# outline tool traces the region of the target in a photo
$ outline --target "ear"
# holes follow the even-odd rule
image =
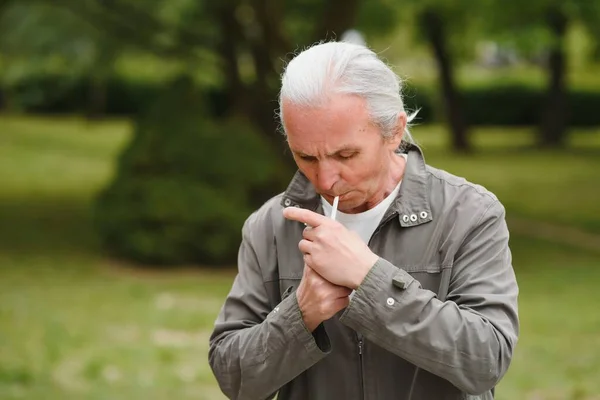
[[[393,150],[397,149],[401,142],[404,135],[407,124],[407,114],[404,112],[399,113],[395,131],[394,135],[388,139],[389,143],[390,143],[390,147],[393,147]]]

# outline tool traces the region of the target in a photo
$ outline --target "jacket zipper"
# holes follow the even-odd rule
[[[359,333],[357,333],[358,343],[359,365],[359,374],[360,388],[361,398],[365,400],[364,385],[363,362],[363,346],[364,344],[362,335]]]
[[[364,342],[362,334],[357,332],[358,347],[359,361],[359,375],[360,385],[361,399],[366,399],[364,383],[363,362],[363,354]],[[372,235],[368,243],[368,246],[371,247],[371,242],[374,236],[379,232],[380,228],[384,225],[390,220],[398,214],[394,212],[384,220],[380,222],[379,226],[376,229]]]

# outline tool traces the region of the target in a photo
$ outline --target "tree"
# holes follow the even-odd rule
[[[455,75],[454,67],[461,54],[474,42],[471,38],[471,32],[478,30],[478,25],[481,21],[478,15],[479,2],[474,2],[463,0],[421,0],[403,4],[401,15],[405,16],[404,23],[411,23],[413,18],[416,18],[417,37],[420,41],[425,42],[432,52],[437,66],[443,109],[450,130],[452,141],[452,148],[457,151],[466,152],[471,150],[468,134],[468,122],[465,117],[464,110]]]
[[[87,115],[92,117],[101,115],[104,109],[106,80],[112,71],[114,60],[123,48],[122,44],[110,36],[91,28],[77,17],[51,4],[32,0],[18,1],[3,0],[0,4],[0,50],[3,60],[2,86],[7,87],[15,86],[21,79],[47,75],[66,75],[57,73],[58,70],[69,70],[68,79],[55,83],[53,92],[44,95],[56,95],[69,88],[75,82],[84,79],[89,81],[89,101],[86,107]]]
[[[381,33],[392,28],[395,22],[395,10],[386,1],[336,0],[325,2],[318,0],[298,0],[285,3],[275,0],[227,0],[219,1],[197,0],[183,0],[176,2],[161,0],[148,0],[143,6],[132,0],[58,0],[56,4],[72,12],[99,30],[111,34],[120,41],[138,49],[189,63],[190,70],[204,64],[218,64],[220,73],[219,84],[224,91],[229,105],[229,114],[247,116],[283,155],[286,147],[278,131],[278,123],[275,117],[279,77],[286,60],[298,49],[310,44],[338,36],[351,27],[356,27],[367,32]],[[387,16],[378,23],[361,16],[375,13]]]
[[[219,265],[234,263],[239,245],[241,227],[245,219],[258,205],[253,202],[252,193],[271,179],[277,172],[278,161],[265,144],[265,136],[259,136],[243,120],[216,121],[203,112],[207,100],[204,93],[196,89],[190,79],[184,76],[167,86],[155,104],[135,119],[135,134],[118,159],[115,177],[101,193],[95,204],[94,222],[105,248],[112,254],[145,264],[166,265],[182,264]]]
[[[468,128],[464,115],[463,109],[455,80],[454,73],[452,53],[448,46],[446,39],[447,31],[447,24],[439,11],[432,7],[427,7],[419,14],[419,25],[424,35],[430,43],[438,68],[439,77],[441,88],[445,113],[450,129],[452,140],[452,146],[455,150],[464,152],[469,151],[471,147],[468,140],[467,133]]]
[[[570,25],[575,21],[582,22],[593,35],[599,33],[598,28],[600,21],[600,6],[597,1],[581,0],[532,0],[525,2],[518,1],[492,2],[488,4],[487,14],[492,16],[486,30],[501,41],[519,49],[525,54],[543,55],[543,65],[547,72],[547,81],[546,92],[539,125],[538,144],[543,147],[564,147],[567,129],[568,111],[567,91],[568,85],[566,80],[568,68],[566,53],[566,36]]]

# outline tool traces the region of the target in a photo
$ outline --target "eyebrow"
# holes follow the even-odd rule
[[[341,153],[346,152],[357,152],[360,150],[356,147],[352,146],[345,146],[341,148],[332,153],[325,154],[327,155],[325,156],[330,157],[338,155]],[[302,157],[315,157],[315,156],[308,154],[305,153],[301,151],[296,150],[292,150],[292,152]]]

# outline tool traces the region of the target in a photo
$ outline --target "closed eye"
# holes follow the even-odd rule
[[[354,157],[359,153],[355,152],[352,152],[350,153],[345,152],[336,154],[337,159],[345,160],[348,160]]]
[[[313,162],[317,160],[317,158],[313,156],[304,155],[300,155],[299,158],[304,161],[309,162]]]

